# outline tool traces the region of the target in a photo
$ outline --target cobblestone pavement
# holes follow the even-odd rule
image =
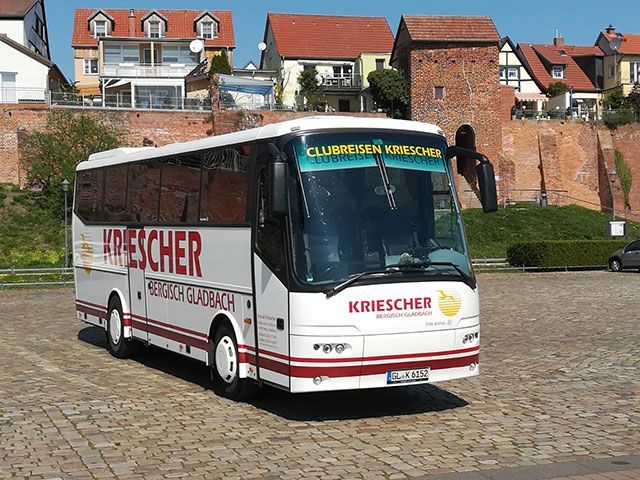
[[[199,478],[400,478],[430,474],[480,473],[507,468],[640,454],[640,277],[639,273],[482,274],[479,278],[482,300],[481,376],[432,386],[294,396],[270,389],[251,404],[233,404],[209,391],[206,367],[174,355],[151,349],[137,360],[119,361],[106,352],[101,331],[75,321],[72,290],[0,290],[0,478],[14,477],[59,478],[176,478],[189,476]]]

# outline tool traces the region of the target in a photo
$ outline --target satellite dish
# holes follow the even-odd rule
[[[621,38],[619,37],[615,37],[609,41],[609,46],[612,50],[616,52],[619,51],[619,50],[621,46]]]
[[[197,39],[196,39],[191,42],[189,47],[191,52],[194,53],[200,53],[204,48],[204,44],[201,40]]]
[[[262,42],[261,41],[258,45],[258,49],[261,51],[262,51],[266,50],[267,46],[266,43]]]

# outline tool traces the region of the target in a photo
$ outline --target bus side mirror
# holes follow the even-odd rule
[[[496,187],[495,174],[493,166],[488,160],[485,159],[476,166],[476,170],[482,208],[484,213],[491,213],[496,212],[498,208],[497,199],[497,191]]]
[[[287,163],[281,159],[277,159],[269,165],[270,188],[271,210],[272,214],[276,216],[285,216],[288,212],[287,178],[288,172]]]

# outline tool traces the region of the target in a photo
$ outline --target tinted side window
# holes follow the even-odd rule
[[[202,205],[201,221],[220,223],[241,223],[246,221],[248,181],[248,161],[250,153],[250,145],[215,149],[202,152],[203,162]]]
[[[104,181],[104,169],[94,169],[92,170],[86,170],[78,172],[76,182],[76,212],[83,220],[91,222],[100,220],[102,208],[102,200]]]
[[[198,221],[199,215],[201,171],[201,163],[199,155],[182,155],[165,161],[162,168],[162,182],[160,201],[160,221],[170,223],[181,222],[194,223]]]
[[[157,221],[160,184],[161,162],[156,160],[150,160],[143,163],[129,165],[129,176],[126,219],[127,221],[136,222],[153,222]]]
[[[107,167],[106,171],[103,220],[106,222],[121,222],[125,220],[125,206],[127,190],[127,165],[119,165],[117,166]]]
[[[284,230],[285,226],[283,220],[279,217],[274,216],[270,211],[270,182],[267,168],[263,168],[259,173],[258,182],[258,203],[256,211],[257,216],[256,223],[256,238],[257,248],[265,260],[278,270],[284,265]]]
[[[626,251],[636,251],[640,250],[640,241],[634,241],[627,246]]]

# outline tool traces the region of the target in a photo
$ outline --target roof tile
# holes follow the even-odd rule
[[[25,15],[31,8],[35,4],[37,0],[2,0],[0,3],[0,16],[6,17],[9,16],[16,16],[20,17]]]
[[[330,59],[355,59],[362,53],[391,53],[393,45],[394,37],[386,19],[382,17],[364,17],[321,15],[312,15],[269,13],[267,22],[271,27],[275,40],[278,52],[281,56],[293,58]]]
[[[597,91],[597,88],[589,77],[580,67],[572,57],[588,55],[590,50],[592,55],[596,55],[600,56],[604,53],[598,48],[566,45],[562,46],[531,44],[520,44],[519,48],[530,67],[533,75],[545,91],[549,84],[557,82],[561,82],[580,91]],[[565,65],[565,79],[554,79],[549,72],[545,63],[549,65]],[[567,55],[562,54],[563,50]]]
[[[498,43],[500,39],[498,32],[491,18],[486,16],[435,16],[403,15],[403,19],[408,30],[410,36],[413,41],[471,41],[494,42]]]
[[[165,34],[166,38],[183,39],[193,39],[197,37],[194,27],[194,20],[203,12],[199,10],[159,10],[157,11],[167,18],[167,30]],[[97,46],[98,42],[91,34],[88,25],[88,18],[97,10],[80,8],[75,10],[75,16],[72,41],[72,46]],[[211,12],[220,20],[220,33],[215,39],[205,39],[205,45],[212,47],[235,47],[235,43],[231,11],[225,11],[215,10]],[[102,9],[114,19],[115,25],[111,37],[122,38],[129,38],[129,9]],[[134,38],[145,38],[141,19],[151,10],[133,10],[136,17]]]

